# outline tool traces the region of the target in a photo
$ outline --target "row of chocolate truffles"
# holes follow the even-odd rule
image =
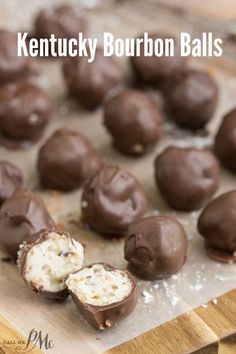
[[[114,165],[103,165],[96,173],[87,180],[84,186],[81,199],[81,216],[83,224],[90,227],[92,230],[105,237],[111,239],[115,237],[123,237],[127,235],[130,225],[143,218],[150,209],[146,195],[142,186],[132,174]],[[3,203],[0,210],[0,246],[5,255],[13,259],[15,259],[20,244],[42,229],[55,227],[55,223],[46,208],[40,197],[36,194],[28,190],[19,189]],[[200,215],[198,225],[199,232],[205,237],[207,249],[215,249],[219,254],[222,252],[228,254],[229,260],[235,260],[235,235],[232,231],[235,225],[234,216],[236,206],[235,191],[231,191],[214,199],[207,204]],[[158,240],[159,234],[158,230],[153,225],[148,233],[147,240]],[[147,253],[142,246],[137,254]],[[132,245],[139,245],[138,239]],[[171,240],[171,237],[166,236],[166,240]],[[154,252],[154,257],[158,258],[157,253]],[[150,251],[153,245],[150,243]],[[147,254],[147,260],[151,256]],[[154,234],[151,237],[152,229]],[[160,246],[164,243],[160,242]],[[174,251],[169,254],[174,254]]]
[[[223,165],[231,171],[235,173],[236,142],[234,138],[236,127],[236,110],[232,109],[224,118],[215,138],[214,150],[216,158],[210,150],[193,148],[183,148],[175,146],[170,146],[157,156],[155,163],[155,178],[160,193],[169,206],[175,209],[187,211],[199,209],[214,195],[218,188],[220,180],[220,170],[216,156]],[[61,128],[53,133],[41,147],[38,154],[37,168],[41,184],[44,188],[68,191],[81,187],[88,178],[96,173],[104,163],[103,159],[86,138],[81,133],[65,128]],[[114,131],[114,143],[121,150],[130,153],[141,153],[152,146],[154,142],[161,135],[160,115],[150,99],[143,93],[132,91],[123,91],[117,98],[121,96],[128,96],[125,107],[129,106],[134,115],[120,115],[120,122],[117,118],[117,107],[114,108],[113,99],[108,103],[109,107],[105,109],[104,120],[106,125],[110,132]],[[19,168],[6,161],[1,161],[0,166],[1,183],[0,198],[1,202],[8,198],[22,183],[22,175]],[[15,125],[9,125],[13,131]],[[142,124],[137,125],[138,119]],[[121,102],[117,105],[122,108]],[[133,140],[137,138],[138,144]],[[134,106],[139,109],[132,109]],[[126,118],[131,116],[131,120]]]

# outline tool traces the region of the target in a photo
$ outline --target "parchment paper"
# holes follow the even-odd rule
[[[23,170],[26,187],[34,189],[42,195],[50,211],[60,226],[71,232],[74,237],[87,243],[86,262],[106,261],[120,267],[127,267],[123,257],[123,240],[107,241],[87,230],[83,230],[79,222],[80,211],[79,204],[81,190],[72,193],[42,192],[38,186],[37,173],[35,168],[38,148],[49,135],[59,127],[64,126],[73,128],[85,134],[107,161],[115,162],[133,173],[143,183],[152,207],[149,214],[167,214],[175,216],[181,221],[186,230],[189,240],[188,259],[181,272],[167,280],[156,282],[148,282],[138,281],[139,300],[137,308],[131,316],[112,329],[102,332],[94,331],[82,317],[70,299],[63,304],[45,300],[32,293],[25,285],[19,276],[16,267],[12,264],[0,262],[0,311],[27,337],[32,327],[49,334],[55,345],[49,353],[100,353],[171,319],[211,300],[217,303],[218,296],[234,288],[236,284],[236,265],[225,265],[209,260],[206,255],[202,239],[196,232],[196,223],[198,212],[188,213],[179,213],[169,210],[159,195],[154,182],[153,171],[153,161],[158,152],[171,142],[182,146],[187,144],[200,147],[212,145],[213,135],[216,130],[223,114],[235,105],[236,89],[236,79],[235,72],[228,68],[228,63],[225,59],[211,60],[200,59],[192,64],[203,67],[215,77],[221,88],[220,101],[214,120],[208,127],[210,134],[206,136],[195,136],[177,129],[169,122],[165,123],[166,136],[152,154],[138,159],[134,159],[123,156],[114,150],[110,142],[110,138],[102,124],[102,109],[92,113],[84,111],[75,103],[67,99],[60,68],[60,62],[51,60],[41,60],[38,65],[42,73],[37,79],[38,83],[48,91],[55,103],[56,109],[55,117],[41,142],[29,150],[10,150],[0,147],[0,159],[5,158],[13,162]],[[90,0],[80,2],[88,8],[89,34],[98,35],[108,30],[121,37],[136,35],[144,30],[163,29],[177,33],[182,30],[193,32],[200,30],[197,26],[159,11],[153,2],[127,1],[120,3]],[[37,9],[59,1],[8,0],[0,3],[1,26],[17,29],[28,29],[33,16]],[[222,169],[220,193],[235,188],[236,177]],[[160,101],[155,92],[149,92],[155,97]],[[122,59],[122,65],[128,65],[126,60]]]

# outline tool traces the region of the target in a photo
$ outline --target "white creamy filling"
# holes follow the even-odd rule
[[[132,285],[131,281],[126,272],[117,269],[113,270],[106,270],[102,264],[96,264],[91,267],[85,268],[73,274],[70,274],[66,282],[66,284],[71,291],[78,297],[81,302],[93,305],[102,306],[111,304],[116,302],[121,301],[131,293],[132,289]]]
[[[65,288],[64,278],[69,274],[81,268],[84,260],[84,248],[80,243],[70,239],[63,235],[58,234],[55,232],[51,232],[46,240],[39,244],[33,246],[27,255],[24,272],[25,279],[29,283],[31,282],[39,290],[54,292],[59,291]]]

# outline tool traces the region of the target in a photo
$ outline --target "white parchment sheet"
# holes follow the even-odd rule
[[[59,62],[51,60],[42,60],[38,63],[41,74],[36,79],[49,93],[55,103],[56,111],[54,120],[48,129],[43,140],[37,145],[26,151],[8,150],[0,146],[0,157],[13,162],[21,168],[25,177],[25,186],[34,189],[42,195],[49,209],[56,221],[74,236],[87,244],[86,253],[86,262],[105,261],[120,267],[127,267],[123,257],[123,240],[108,241],[87,230],[83,230],[79,222],[80,206],[79,208],[80,190],[72,193],[43,192],[39,189],[36,168],[35,170],[38,147],[58,127],[64,126],[76,129],[85,134],[107,161],[115,162],[133,173],[143,183],[152,207],[150,214],[163,214],[176,216],[182,223],[186,230],[189,239],[188,258],[181,272],[164,281],[152,282],[138,281],[139,298],[137,307],[133,314],[111,330],[97,332],[88,325],[77,310],[70,298],[63,304],[42,299],[28,289],[19,276],[16,267],[12,264],[0,262],[0,311],[27,337],[32,327],[49,334],[56,346],[48,352],[53,353],[99,353],[119,344],[211,300],[217,301],[217,297],[236,287],[236,266],[221,264],[208,259],[206,255],[202,238],[197,234],[196,223],[198,212],[188,213],[179,213],[169,210],[159,195],[154,182],[153,172],[153,161],[158,152],[171,143],[182,145],[187,144],[200,147],[212,145],[213,135],[216,130],[223,114],[235,105],[236,89],[236,74],[227,67],[227,62],[222,59],[209,61],[201,59],[192,65],[205,67],[215,77],[221,88],[220,101],[214,120],[208,127],[210,134],[206,136],[195,136],[177,129],[170,123],[165,123],[166,136],[153,153],[147,156],[136,159],[125,157],[114,150],[110,143],[110,139],[102,123],[102,109],[92,113],[83,110],[75,103],[67,99]],[[103,1],[89,0],[80,2],[87,8],[89,24],[88,34],[100,36],[105,31],[113,32],[115,36],[129,37],[145,30],[164,29],[177,33],[182,30],[193,32],[195,27],[178,19],[174,21],[155,11],[155,4],[143,8],[141,2],[137,1],[135,8],[129,1],[114,5],[112,1]],[[59,2],[58,1],[28,0],[9,0],[0,2],[0,15],[1,27],[7,26],[12,29],[29,29],[32,17],[38,8]],[[236,187],[236,177],[222,170],[220,193]],[[127,61],[121,60],[122,64],[128,68]],[[155,97],[157,93],[149,92]]]

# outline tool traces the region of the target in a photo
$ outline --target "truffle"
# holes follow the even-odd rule
[[[116,61],[110,57],[104,57],[102,48],[97,48],[95,58],[93,62],[89,63],[87,58],[85,56],[81,57],[67,58],[64,63],[63,70],[66,83],[70,94],[76,98],[80,103],[83,106],[88,109],[94,109],[101,104],[108,92],[123,83],[124,77],[123,71]]]
[[[32,66],[32,62],[30,58],[25,56],[17,56],[17,33],[5,30],[0,30],[0,84],[18,80],[23,79],[32,72],[33,67]]]
[[[131,224],[128,230],[126,239],[125,240],[125,258],[129,263],[129,268],[132,273],[145,280],[154,280],[166,278],[179,271],[185,263],[187,248],[187,236],[181,224],[175,218],[164,216],[154,216],[138,220]]]
[[[3,143],[13,147],[24,146],[37,140],[41,137],[46,126],[50,120],[52,115],[52,105],[50,99],[44,91],[35,85],[25,82],[15,82],[17,83],[8,84],[0,87],[0,125],[1,143]]]
[[[187,70],[175,81],[166,94],[166,109],[169,115],[170,119],[179,125],[191,129],[202,129],[211,119],[215,111],[218,100],[218,88],[216,82],[211,76],[204,72],[196,70]]]
[[[188,148],[182,148],[171,146],[159,155],[155,161],[155,176],[157,185],[162,196],[169,205],[175,209],[186,211],[189,211],[201,208],[214,194],[218,188],[219,184],[219,165],[216,159],[212,153],[206,149]]]
[[[236,190],[233,191],[225,193],[219,196],[210,202],[204,209],[200,215],[198,222],[198,227],[199,233],[203,236],[205,240],[205,244],[209,257],[217,261],[228,263],[236,263],[236,235],[235,231],[236,227]]]
[[[63,190],[72,190],[81,186],[87,178],[94,174],[101,165],[101,159],[95,150],[86,138],[78,132],[72,131],[66,128],[57,130],[40,149],[38,159],[38,169],[41,182],[44,187],[49,188]]]
[[[73,274],[69,275],[66,281],[66,284],[76,305],[89,323],[97,329],[103,329],[111,327],[120,320],[128,316],[134,309],[137,303],[137,294],[135,281],[129,272],[125,270],[118,269],[106,263],[99,263],[86,266]]]
[[[53,229],[43,229],[33,237],[36,239],[32,242],[25,241],[20,247],[17,261],[19,270],[26,284],[35,292],[45,297],[52,299],[64,300],[69,295],[69,291],[65,284],[65,279],[67,275],[76,271],[82,267],[84,260],[84,248],[82,244],[75,240],[67,233],[63,232],[59,232]]]
[[[12,196],[12,195],[16,190],[22,186],[22,183],[23,179],[22,174],[19,168],[11,163],[6,161],[1,160],[0,163],[0,206],[2,205],[5,200]]]
[[[20,244],[24,241],[33,237],[33,235],[42,229],[49,228],[54,228],[55,224],[46,208],[45,204],[39,196],[28,190],[21,189],[17,191],[8,199],[2,204],[0,211],[0,247],[4,253],[12,259],[16,259],[18,249]]]
[[[35,20],[35,33],[34,35],[38,38],[45,38],[50,39],[51,35],[54,34],[56,38],[67,38],[65,39],[77,38],[79,33],[85,31],[86,23],[84,13],[82,9],[79,6],[61,5],[57,7],[48,8],[40,11]]]
[[[109,237],[120,237],[124,236],[130,223],[144,215],[148,208],[148,202],[143,188],[134,176],[116,166],[108,165],[102,167],[99,171],[86,182],[83,190],[81,206],[82,210],[82,220],[97,232]]]
[[[165,49],[165,39],[174,39],[174,56],[162,56],[158,57],[154,55],[152,56],[144,56],[144,44],[141,44],[140,49],[140,56],[131,57],[131,65],[137,79],[142,82],[153,85],[161,89],[165,88],[166,82],[169,81],[170,77],[177,72],[181,71],[185,68],[186,64],[186,58],[182,57],[181,54],[179,42],[173,35],[166,33],[153,33],[148,36],[154,41],[160,39],[163,43]],[[141,34],[138,38],[142,38]]]
[[[157,107],[151,98],[147,94],[134,90],[125,90],[105,102],[104,122],[107,129],[113,137],[115,147],[123,153],[133,155],[140,155],[142,154],[155,145],[160,138],[161,134],[161,115]]]
[[[236,173],[236,109],[232,109],[228,114],[226,114],[215,138],[215,142],[214,149],[217,156],[223,165],[229,170],[234,173]]]

